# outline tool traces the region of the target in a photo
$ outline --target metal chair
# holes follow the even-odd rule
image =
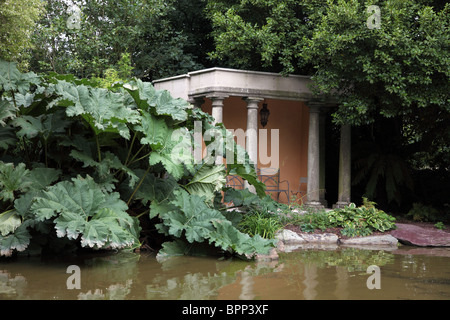
[[[290,203],[289,182],[286,180],[280,181],[280,168],[260,168],[256,171],[261,182],[263,182],[266,186],[266,192],[271,192],[277,194],[277,201],[279,201],[280,192],[286,195],[288,203]],[[286,187],[282,189],[281,184],[285,183]]]
[[[226,177],[226,185],[227,187],[231,187],[235,189],[243,189],[245,188],[244,179],[239,176],[231,175],[230,175]]]
[[[307,193],[307,191],[305,190],[301,190],[302,185],[307,185],[308,180],[307,177],[301,177],[299,181],[299,185],[297,190],[294,192],[295,191],[290,192],[293,194],[291,195],[296,195],[296,200],[298,203],[299,199],[303,204],[303,198]]]

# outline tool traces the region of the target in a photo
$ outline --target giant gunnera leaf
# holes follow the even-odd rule
[[[36,197],[31,208],[37,221],[43,221],[49,219],[54,219],[57,237],[66,237],[70,239],[81,239],[81,246],[98,249],[119,249],[139,246],[138,240],[140,229],[138,221],[127,213],[128,206],[119,197],[119,193],[107,193],[89,177],[84,178],[80,177],[72,179],[72,181],[62,181],[44,191],[42,196]]]
[[[203,245],[207,243],[225,252],[236,253],[244,256],[251,257],[258,253],[265,254],[275,245],[273,240],[264,239],[259,236],[252,237],[247,234],[241,232],[233,226],[231,222],[219,211],[208,206],[205,202],[205,198],[196,195],[192,195],[182,189],[174,191],[175,197],[171,202],[172,206],[170,211],[164,214],[160,214],[163,223],[157,226],[158,230],[175,238],[175,243],[165,243],[157,256],[164,257],[176,255],[192,254],[191,250],[194,246]],[[181,245],[184,238],[190,246]]]

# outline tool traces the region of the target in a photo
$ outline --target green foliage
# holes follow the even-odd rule
[[[9,1],[2,1],[0,8],[0,60],[15,61],[21,61],[21,67],[25,69],[27,68],[27,58],[28,60],[27,50],[32,47],[31,34],[37,21],[44,11],[44,2],[37,0],[24,1],[22,0],[13,0]]]
[[[408,211],[407,217],[411,218],[415,221],[436,222],[441,218],[438,210],[434,207],[425,205],[421,203],[413,203],[413,206],[409,212]]]
[[[438,222],[434,224],[434,227],[440,230],[442,230],[446,229],[445,224],[442,222]]]
[[[211,117],[193,108],[184,100],[172,98],[168,91],[157,91],[149,83],[133,80],[126,83],[118,82],[108,88],[97,87],[97,82],[66,75],[50,74],[40,77],[32,73],[21,74],[15,64],[0,61],[0,136],[8,138],[0,144],[4,151],[0,158],[0,253],[3,257],[27,250],[31,243],[46,248],[63,248],[68,244],[93,249],[133,249],[140,246],[141,220],[147,218],[146,224],[151,224],[168,239],[160,256],[213,251],[220,253],[244,255],[250,257],[257,253],[267,253],[274,243],[257,235],[249,236],[236,228],[236,216],[224,214],[221,198],[227,172],[224,167],[210,164],[206,158],[202,163],[194,163],[192,148],[194,121],[202,121],[204,130],[214,128]],[[264,191],[264,185],[256,179],[254,166],[250,165],[246,154],[247,163],[232,165],[232,170],[260,190]],[[252,202],[264,201],[256,195]],[[226,131],[221,125],[217,130]]]
[[[239,228],[244,232],[250,235],[259,235],[264,238],[273,239],[275,235],[283,226],[279,218],[276,214],[256,211],[257,212],[251,212],[246,214],[243,219],[239,224]]]
[[[187,17],[180,16],[178,1],[145,0],[125,1],[119,2],[110,0],[102,1],[72,1],[48,0],[45,5],[46,13],[39,21],[32,36],[35,47],[31,52],[32,58],[30,62],[32,69],[38,72],[46,72],[51,71],[63,74],[74,74],[81,78],[101,78],[101,85],[106,88],[116,76],[121,80],[129,79],[134,76],[149,80],[176,75],[200,68],[199,57],[203,55],[199,51],[206,39],[192,39],[190,24],[202,22],[201,11],[196,13],[195,8],[183,12]],[[68,29],[67,21],[73,13],[73,4],[77,5],[80,11],[79,28]],[[202,1],[194,1],[197,6],[203,6]]]
[[[353,203],[346,207],[339,209],[335,209],[328,213],[329,224],[334,227],[343,227],[342,234],[350,236],[366,236],[375,231],[384,232],[395,228],[395,218],[387,214],[382,210],[376,209],[373,202],[369,202],[365,198],[365,204],[359,208]]]
[[[231,253],[235,252],[241,255],[247,255],[251,256],[256,252],[267,253],[273,245],[273,241],[264,241],[254,234],[241,232],[236,228],[232,224],[219,210],[211,208],[205,203],[205,199],[196,195],[191,195],[183,190],[175,191],[175,199],[170,202],[172,210],[161,214],[164,224],[158,226],[159,229],[176,238],[185,238],[188,243],[201,243],[207,241],[219,248],[223,251]],[[173,251],[174,247],[172,245],[159,252],[160,256],[164,256]],[[184,245],[178,253],[184,253],[185,248]]]
[[[387,118],[408,114],[417,108],[435,105],[448,113],[448,93],[449,73],[448,62],[449,26],[448,4],[431,7],[429,1],[408,0],[384,1],[377,4],[381,11],[381,28],[371,29],[366,25],[370,15],[366,8],[373,3],[360,0],[337,1],[313,0],[299,2],[291,0],[273,1],[246,1],[208,0],[207,11],[214,27],[213,35],[216,43],[216,49],[212,56],[233,59],[238,66],[248,68],[274,67],[285,73],[308,73],[313,76],[315,90],[323,94],[332,94],[338,90],[340,106],[335,115],[335,120],[340,123],[350,123],[356,125],[372,123],[378,114]]]
[[[241,231],[254,236],[257,235],[267,239],[273,239],[277,231],[279,231],[283,226],[283,222],[278,214],[278,209],[283,206],[275,201],[268,195],[266,195],[262,198],[246,189],[241,190],[237,189],[229,188],[225,191],[224,202],[229,204],[238,209],[237,211],[230,211],[226,214],[229,220]]]
[[[292,218],[290,222],[295,225],[299,225],[302,231],[307,232],[313,232],[318,229],[323,231],[331,226],[328,217],[327,213],[324,211],[319,211],[319,212],[300,214],[302,215],[297,215]]]
[[[30,210],[38,222],[53,219],[57,236],[75,240],[81,237],[81,246],[100,249],[120,249],[139,245],[139,226],[136,218],[130,217],[126,211],[128,208],[125,202],[119,199],[120,195],[116,193],[109,193],[102,191],[92,178],[88,176],[84,178],[77,178],[70,181],[62,181],[44,191],[42,196],[35,198]]]

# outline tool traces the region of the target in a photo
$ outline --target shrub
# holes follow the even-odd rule
[[[412,209],[408,212],[407,217],[411,218],[415,221],[425,221],[434,222],[438,221],[439,217],[439,211],[433,207],[432,206],[428,206],[421,203],[414,203]]]
[[[395,228],[395,218],[389,215],[383,211],[375,208],[375,203],[371,202],[364,198],[364,204],[360,207],[358,207],[353,203],[346,207],[340,209],[336,209],[328,213],[328,218],[331,226],[344,228],[342,231],[343,234],[349,236],[366,236],[376,231],[384,232]]]

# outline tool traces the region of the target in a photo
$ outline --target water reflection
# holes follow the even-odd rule
[[[194,257],[177,257],[158,262],[153,255],[140,255],[127,252],[89,257],[45,260],[37,258],[19,258],[15,261],[0,262],[0,299],[97,299],[101,300],[150,299],[179,299],[184,300],[199,299],[212,300],[221,299],[244,300],[265,299],[269,300],[288,299],[450,299],[450,251],[441,251],[441,256],[432,256],[403,249],[390,252],[383,250],[363,250],[352,248],[341,248],[330,250],[302,249],[280,255],[279,261],[258,263],[245,261]],[[67,290],[66,281],[69,276],[66,272],[68,265],[79,265],[81,272],[81,290]],[[367,268],[372,265],[379,266],[381,271],[381,290],[369,290],[366,285],[368,277]]]

